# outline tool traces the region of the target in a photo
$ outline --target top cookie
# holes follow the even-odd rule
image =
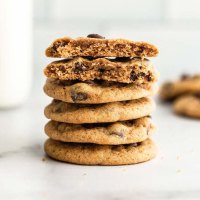
[[[200,75],[188,76],[190,75],[183,75],[180,80],[179,80],[172,82],[168,82],[164,83],[160,89],[159,95],[162,100],[171,100],[179,96],[186,94],[192,94],[199,93],[200,91]]]
[[[158,49],[153,45],[146,42],[140,42],[132,41],[124,39],[106,39],[103,37],[99,35],[95,34],[91,34],[86,37],[82,37],[74,39],[67,37],[60,38],[54,41],[46,50],[46,56],[51,57],[64,58],[81,56],[102,57],[152,57],[157,56],[158,52]]]

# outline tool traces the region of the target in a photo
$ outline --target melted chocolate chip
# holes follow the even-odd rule
[[[95,38],[100,39],[104,39],[106,38],[98,34],[90,34],[86,36],[89,38]]]
[[[59,65],[59,70],[64,73],[66,70],[64,66],[62,64],[60,67]]]
[[[86,70],[88,68],[82,64],[81,64],[77,62],[78,63],[75,63],[74,73],[77,74],[82,72]]]
[[[133,70],[130,75],[130,79],[133,81],[137,80],[138,76],[137,75]]]
[[[103,68],[99,68],[98,70],[102,75],[105,71],[105,69]]]
[[[71,97],[74,102],[79,101],[85,100],[89,97],[88,96],[86,93],[78,92],[73,92],[75,91],[71,92]]]
[[[148,81],[152,81],[152,78],[150,74],[145,76],[147,80]]]

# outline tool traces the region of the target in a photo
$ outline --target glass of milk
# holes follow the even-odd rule
[[[0,108],[8,108],[17,106],[22,104],[27,100],[31,88],[32,74],[32,0],[0,0]]]

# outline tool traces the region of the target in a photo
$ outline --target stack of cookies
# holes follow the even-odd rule
[[[119,165],[139,163],[149,160],[155,157],[156,153],[156,146],[150,138],[155,129],[150,116],[154,108],[154,103],[149,97],[156,93],[157,89],[157,74],[152,64],[146,57],[152,57],[157,55],[158,51],[156,47],[145,42],[136,42],[123,39],[107,39],[97,34],[91,34],[86,37],[74,39],[68,37],[57,39],[47,48],[46,53],[47,57],[64,58],[66,59],[50,63],[44,70],[47,80],[44,87],[44,92],[53,99],[52,103],[45,108],[45,116],[50,120],[45,127],[45,132],[49,137],[45,143],[44,147],[47,154],[54,159],[71,163],[90,165]]]
[[[161,88],[159,93],[162,100],[172,102],[173,106],[173,109],[175,113],[181,115],[194,118],[200,118],[200,76],[199,74],[193,75],[183,74],[180,78],[180,79],[173,81],[169,81],[163,84]]]

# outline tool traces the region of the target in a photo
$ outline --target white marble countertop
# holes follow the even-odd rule
[[[43,116],[43,108],[49,101],[45,96],[32,98],[24,107],[12,110],[8,110],[0,111],[0,123],[1,127],[0,132],[0,199],[5,200],[17,200],[64,199],[87,200],[124,199],[151,200],[173,199],[177,200],[194,199],[200,199],[200,155],[200,147],[199,143],[200,137],[200,124],[198,120],[193,120],[175,116],[171,111],[169,105],[162,105],[158,104],[157,111],[153,114],[153,118],[159,129],[154,137],[159,147],[159,153],[156,159],[142,164],[126,166],[112,167],[88,166],[81,166],[57,162],[47,158],[43,161],[44,156],[43,147],[43,143],[46,137],[43,131],[43,126],[47,120]]]

